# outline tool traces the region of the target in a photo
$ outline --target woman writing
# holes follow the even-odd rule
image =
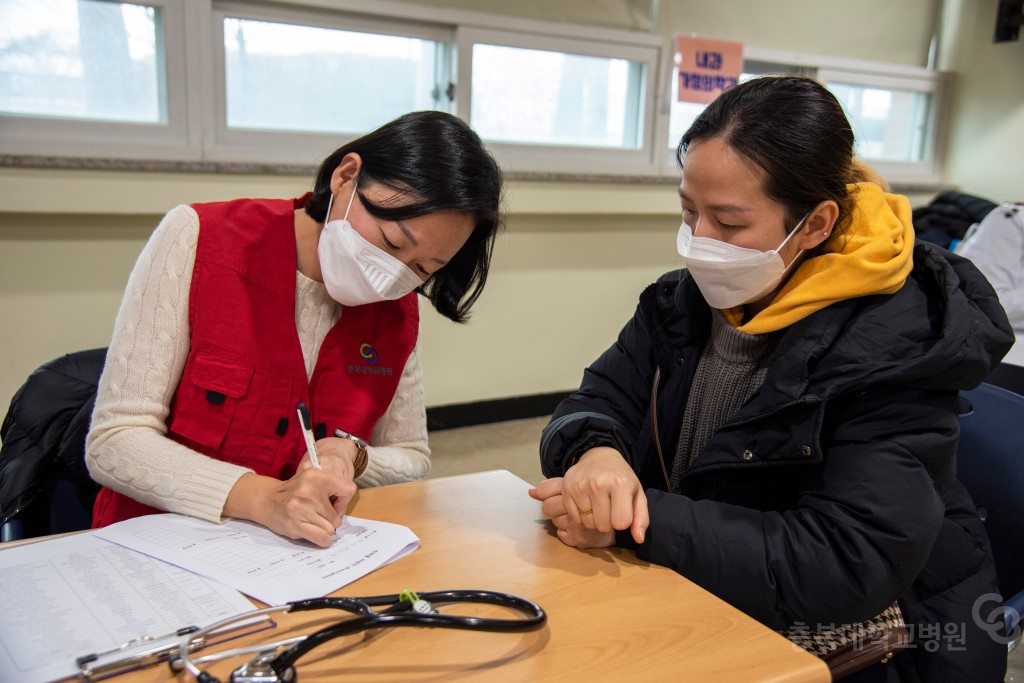
[[[772,628],[792,633],[802,626],[829,641],[838,625],[852,625],[886,614],[907,621],[966,628],[966,651],[932,653],[924,646],[860,673],[864,680],[1001,680],[1006,651],[971,619],[971,606],[995,581],[984,531],[954,473],[958,390],[978,384],[1009,347],[1009,327],[989,285],[968,262],[924,244],[915,246],[908,201],[864,180],[853,158],[853,135],[839,103],[823,86],[806,78],[772,77],[751,80],[721,95],[697,119],[678,146],[682,219],[677,246],[687,270],[670,273],[648,288],[616,343],[586,370],[581,388],[560,405],[543,435],[540,454],[547,479],[532,492],[564,543],[581,548],[623,545],[644,559],[674,569]]]
[[[423,478],[429,467],[418,336],[418,291],[445,317],[462,323],[485,285],[495,236],[500,226],[501,172],[474,132],[456,117],[438,112],[418,112],[404,116],[336,150],[321,164],[312,193],[295,200],[244,200],[177,207],[164,218],[141,255],[130,278],[102,375],[87,445],[87,462],[93,478],[103,485],[94,509],[94,527],[163,509],[217,521],[227,516],[255,521],[285,536],[327,547],[356,488]],[[323,470],[310,466],[296,410],[299,402],[308,405]]]

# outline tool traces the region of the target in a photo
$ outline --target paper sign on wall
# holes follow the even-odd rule
[[[675,37],[677,75],[678,81],[678,101],[710,104],[721,92],[737,85],[742,66],[742,43],[737,42],[704,38],[680,34]]]

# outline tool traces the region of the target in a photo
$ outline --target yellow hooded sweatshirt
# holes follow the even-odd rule
[[[838,301],[868,295],[894,293],[900,289],[911,271],[914,238],[909,201],[903,196],[888,193],[874,183],[858,183],[847,186],[856,203],[848,227],[827,241],[818,254],[800,263],[769,305],[748,321],[743,323],[744,306],[723,310],[726,319],[740,331],[749,334],[760,334],[781,330]]]

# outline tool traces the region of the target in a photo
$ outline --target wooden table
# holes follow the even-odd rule
[[[363,596],[397,593],[406,588],[422,591],[446,589],[483,588],[518,594],[540,604],[550,617],[543,629],[525,633],[487,633],[429,629],[397,629],[341,639],[306,656],[298,667],[298,681],[513,681],[741,681],[806,682],[831,680],[826,666],[817,658],[670,570],[638,560],[632,552],[616,549],[581,551],[562,545],[540,513],[539,504],[526,495],[530,485],[504,470],[361,490],[351,511],[356,516],[407,525],[421,538],[421,547],[410,555],[341,589],[336,595]],[[173,681],[165,665],[112,679],[125,683]],[[315,621],[325,626],[327,618],[312,613],[274,616],[287,629]],[[239,659],[211,666],[209,671],[227,682]]]

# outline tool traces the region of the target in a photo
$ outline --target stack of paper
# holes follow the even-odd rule
[[[82,534],[0,551],[0,601],[3,605],[0,621],[0,681],[36,683],[77,675],[76,657],[110,650],[144,635],[174,643],[182,638],[171,634],[188,625],[205,626],[253,608],[249,600],[235,590],[179,568],[97,538],[92,534]]]
[[[256,524],[234,520],[217,524],[172,513],[135,518],[97,531],[0,550],[0,681],[39,683],[75,676],[80,672],[77,657],[114,650],[131,641],[145,640],[141,646],[119,650],[117,656],[153,646],[155,642],[178,643],[183,636],[173,634],[183,627],[207,625],[255,608],[238,590],[271,605],[325,595],[418,548],[419,540],[407,527],[347,517],[327,550],[284,538]]]
[[[255,523],[237,520],[216,524],[181,515],[166,514],[135,518],[93,532],[102,538],[174,564],[238,589],[252,597],[272,605],[326,595],[382,566],[407,555],[418,547],[419,541],[408,527],[345,516],[343,525],[335,532],[332,547],[324,549],[280,536]]]

